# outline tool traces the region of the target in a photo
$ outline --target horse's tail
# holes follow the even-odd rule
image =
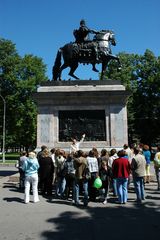
[[[53,74],[52,80],[56,81],[57,79],[58,81],[59,73],[60,73],[61,61],[62,50],[60,48],[57,53],[54,65],[52,71],[52,76]]]

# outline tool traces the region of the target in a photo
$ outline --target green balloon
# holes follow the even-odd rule
[[[100,178],[99,177],[95,179],[93,186],[98,189],[102,186],[102,182]]]

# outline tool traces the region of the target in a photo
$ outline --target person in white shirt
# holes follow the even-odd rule
[[[98,172],[99,170],[98,165],[98,161],[96,157],[95,158],[95,153],[92,149],[89,153],[89,155],[87,157],[87,164],[88,166],[90,174],[91,172],[91,177],[88,182],[89,199],[89,200],[95,202],[96,198],[96,188],[93,187],[93,184],[95,180],[98,176]]]
[[[124,144],[123,149],[125,150],[126,154],[128,157],[129,162],[131,163],[133,156],[134,155],[132,151],[128,145],[129,144]]]
[[[71,143],[69,152],[72,153],[74,153],[80,150],[79,147],[80,149],[80,144],[84,141],[85,135],[86,134],[83,134],[81,139],[82,140],[78,141],[74,138],[73,140],[72,138],[72,143]]]

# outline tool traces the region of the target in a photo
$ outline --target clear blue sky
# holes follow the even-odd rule
[[[160,0],[100,0],[48,0],[0,0],[0,37],[11,40],[15,45],[18,52],[22,57],[25,54],[32,54],[42,58],[47,67],[47,75],[50,80],[52,76],[52,68],[58,48],[67,43],[74,40],[73,34],[73,30],[79,27],[79,21],[83,18],[85,19],[88,27],[96,30],[107,29],[115,30],[117,45],[112,47],[113,55],[122,52],[144,54],[146,49],[150,49],[156,56],[160,56]],[[98,74],[93,72],[90,65],[86,66],[80,65],[75,73],[82,79],[98,79]],[[69,68],[63,71],[63,79],[68,79],[68,77]],[[97,67],[100,69],[101,65]]]

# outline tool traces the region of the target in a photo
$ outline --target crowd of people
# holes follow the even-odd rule
[[[30,151],[28,155],[25,151],[21,154],[19,162],[20,180],[20,187],[24,189],[24,202],[27,203],[30,201],[30,190],[32,185],[33,202],[38,202],[40,194],[45,197],[53,197],[72,201],[76,205],[80,205],[80,196],[82,197],[84,206],[87,206],[90,201],[99,201],[106,205],[111,191],[118,204],[126,204],[128,199],[128,190],[131,180],[133,181],[135,192],[135,200],[139,203],[145,200],[145,183],[150,183],[150,173],[151,153],[148,145],[138,144],[140,145],[130,148],[126,143],[121,150],[112,149],[109,151],[106,149],[102,149],[100,153],[94,146],[89,152],[85,152],[79,149],[80,144],[74,139],[72,145],[68,153],[61,149],[54,149],[49,150],[46,145],[41,147],[41,151],[37,154]],[[155,173],[157,178],[157,190],[160,190],[160,146],[157,147],[157,152],[154,158]],[[100,179],[101,183],[100,187],[95,187],[95,182],[97,178]],[[83,141],[86,135],[82,135],[81,143]]]

